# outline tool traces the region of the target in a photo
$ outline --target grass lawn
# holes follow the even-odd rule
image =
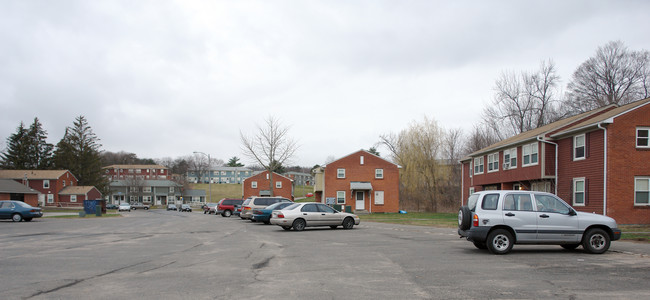
[[[458,217],[456,213],[419,213],[414,213],[401,214],[395,213],[381,213],[366,215],[358,215],[362,220],[376,222],[411,225],[428,226],[447,228],[456,228],[458,225]],[[650,243],[650,225],[640,226],[642,225],[620,225],[619,228],[623,231],[621,240],[629,240]]]
[[[212,193],[212,202],[216,203],[223,198],[234,198],[241,199],[243,191],[241,184],[214,184],[214,182],[211,186]],[[294,195],[296,198],[300,197],[304,197],[308,193],[313,193],[313,186],[296,186],[294,191]],[[206,191],[207,201],[209,202],[210,197],[209,196],[210,184],[190,184],[190,189],[201,189]]]

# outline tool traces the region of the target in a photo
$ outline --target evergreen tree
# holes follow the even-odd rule
[[[0,155],[2,161],[1,164],[4,169],[29,169],[29,160],[28,156],[29,140],[29,131],[25,127],[23,122],[21,122],[16,132],[7,139],[8,148]]]
[[[54,157],[55,168],[68,170],[77,177],[79,185],[86,186],[94,186],[101,192],[105,194],[108,192],[108,181],[103,176],[101,161],[100,148],[99,140],[92,130],[84,116],[80,116],[75,119],[72,127],[67,127],[63,138],[57,145]]]
[[[244,165],[238,161],[240,161],[240,158],[233,156],[233,157],[229,159],[228,164],[227,162],[226,166],[231,167],[243,167]]]
[[[33,124],[30,127],[28,133],[29,138],[28,151],[28,159],[30,164],[29,169],[35,169],[44,170],[51,169],[53,166],[52,157],[53,145],[46,142],[47,132],[42,129],[42,125],[36,117]]]

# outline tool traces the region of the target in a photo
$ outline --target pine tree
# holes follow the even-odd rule
[[[68,170],[77,177],[79,185],[88,186],[94,186],[101,192],[105,194],[108,188],[108,182],[102,175],[100,148],[99,140],[92,130],[84,116],[80,116],[75,119],[72,127],[68,127],[63,138],[58,144],[55,152],[54,161],[56,168]]]
[[[42,170],[51,169],[53,166],[52,157],[53,145],[46,142],[47,132],[42,129],[42,125],[36,117],[33,124],[30,127],[28,132],[29,140],[28,148],[29,162],[30,164],[29,169],[37,169]]]
[[[1,160],[1,164],[4,169],[29,169],[28,149],[29,147],[29,133],[23,122],[21,122],[16,132],[10,136],[7,140],[8,147],[7,147],[6,151],[0,154]]]

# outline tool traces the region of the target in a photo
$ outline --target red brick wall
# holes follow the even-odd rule
[[[243,184],[243,197],[246,198],[253,196],[259,196],[261,190],[269,190],[269,179],[267,179],[267,174],[270,172],[266,171],[259,174],[250,177],[244,180]],[[273,183],[273,192],[274,196],[278,196],[287,198],[293,200],[293,188],[291,180],[281,175],[274,173],[272,177]],[[277,189],[275,185],[277,181],[282,182],[282,188]],[[252,188],[252,183],[253,181],[257,182],[257,188]]]
[[[636,149],[636,126],[650,127],[650,105],[646,105],[614,119],[614,123],[607,126],[608,140],[608,166],[607,215],[613,217],[620,224],[650,224],[650,206],[634,206],[634,183],[635,176],[650,176],[650,149]]]
[[[399,170],[396,165],[376,156],[364,151],[359,151],[348,156],[328,164],[325,169],[324,178],[325,185],[324,190],[324,198],[332,197],[337,198],[337,191],[345,191],[346,195],[346,201],[345,206],[351,206],[354,211],[356,208],[356,198],[354,198],[350,189],[350,182],[355,181],[371,183],[373,191],[365,191],[364,199],[365,201],[365,210],[375,213],[378,212],[399,212]],[[384,205],[379,205],[375,204],[374,191],[384,191]],[[337,178],[337,169],[344,168],[346,171],[345,178]],[[383,169],[383,179],[375,179],[375,169]],[[360,165],[360,157],[364,156],[364,164]]]
[[[505,189],[509,186],[512,187],[512,182],[525,182],[527,181],[541,179],[542,169],[542,164],[548,161],[548,157],[542,160],[542,150],[538,142],[538,164],[529,166],[523,167],[523,154],[521,145],[517,146],[517,167],[506,170],[503,169],[503,149],[499,150],[499,170],[495,172],[487,172],[488,160],[488,156],[484,154],[484,172],[481,174],[472,175],[472,179],[467,182],[471,182],[464,191],[468,193],[469,187],[474,186],[476,191],[482,191],[482,186],[489,185],[499,185],[501,189]],[[550,151],[554,157],[554,151],[553,147],[546,147],[546,153]],[[474,171],[469,169],[469,162],[467,162],[468,166],[462,170],[469,172],[473,172]],[[469,179],[469,173],[467,173],[465,179]],[[505,186],[501,183],[511,183]],[[549,169],[554,173],[554,168]],[[554,158],[551,163],[554,165]],[[514,148],[512,146],[506,149]],[[529,144],[534,142],[529,142]]]

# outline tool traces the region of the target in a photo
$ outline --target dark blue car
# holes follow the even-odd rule
[[[254,221],[259,221],[264,223],[265,224],[270,224],[270,220],[272,211],[275,210],[280,210],[289,205],[294,204],[293,202],[277,202],[279,203],[275,203],[268,206],[263,209],[255,209],[252,213],[251,220]]]
[[[11,219],[15,222],[19,222],[23,220],[27,222],[31,221],[34,218],[40,218],[43,214],[41,208],[33,207],[25,202],[19,201],[8,200],[0,201],[0,219]]]

